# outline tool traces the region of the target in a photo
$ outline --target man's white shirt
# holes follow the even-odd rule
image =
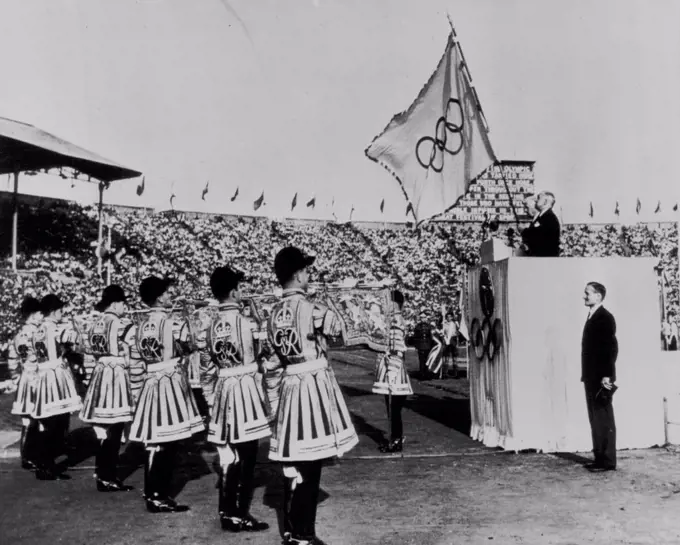
[[[590,309],[587,319],[589,320],[592,316],[602,305],[602,303],[598,303],[600,304],[593,305]]]
[[[542,211],[537,212],[533,218],[531,223],[534,224],[536,223],[538,219],[548,211],[552,209],[551,208],[550,206]]]

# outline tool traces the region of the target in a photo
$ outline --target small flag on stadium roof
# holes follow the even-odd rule
[[[659,200],[656,208],[654,214],[655,212],[655,214],[660,212],[661,211],[661,207],[660,200]]]
[[[316,201],[315,196],[306,203],[306,207],[316,208],[315,207]]]
[[[209,188],[209,182],[210,181],[206,182],[206,185],[202,192],[202,200],[205,200],[205,197],[208,192]]]
[[[590,206],[589,215],[591,218],[594,216],[594,210],[592,202],[590,202]]]
[[[383,213],[384,211],[385,199],[382,199],[380,206],[380,212]]]
[[[636,211],[637,214],[639,214],[641,210],[641,202],[639,198],[637,198]]]
[[[673,211],[677,211],[678,209],[678,204],[676,203],[673,208]]]
[[[261,195],[258,199],[253,202],[253,208],[256,212],[262,205],[264,200],[264,190]]]
[[[143,175],[140,185],[137,186],[136,192],[137,196],[141,196],[143,193],[145,189],[145,178]]]
[[[231,198],[231,202],[234,202],[237,197],[239,193],[239,188],[238,185],[234,194]]]
[[[298,193],[296,192],[291,203],[291,210],[292,212],[295,208],[297,204],[297,197]]]
[[[620,214],[619,206],[619,202],[617,201],[616,200],[615,212],[614,210],[615,215],[619,216]]]
[[[173,202],[176,197],[176,196],[173,192],[172,195],[170,197],[170,204],[174,211],[174,206]]]

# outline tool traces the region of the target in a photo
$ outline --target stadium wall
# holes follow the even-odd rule
[[[38,207],[45,207],[53,205],[66,204],[79,204],[74,201],[63,199],[18,193],[17,196],[19,205]],[[151,214],[156,213],[154,208],[123,205],[108,205],[104,204],[104,209],[110,209],[122,214],[126,214],[144,212]],[[3,215],[11,212],[13,205],[13,192],[2,190],[0,193],[0,213]]]

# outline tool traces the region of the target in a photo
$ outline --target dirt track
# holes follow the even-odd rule
[[[510,454],[483,448],[464,434],[469,418],[464,397],[465,381],[447,381],[448,391],[415,382],[417,395],[404,411],[407,440],[404,456],[385,459],[374,449],[386,427],[383,399],[370,394],[371,354],[357,352],[339,355],[334,366],[362,439],[359,446],[337,464],[324,469],[322,501],[319,507],[318,534],[331,545],[400,544],[447,545],[487,543],[515,544],[656,543],[680,544],[680,457],[667,449],[621,452],[619,472],[593,475],[581,468],[582,458],[576,455]],[[74,479],[66,482],[37,482],[32,475],[17,468],[17,459],[0,460],[0,543],[70,544],[217,543],[279,544],[276,520],[281,491],[278,466],[266,463],[258,465],[258,488],[252,512],[273,524],[269,531],[256,535],[224,535],[217,522],[215,478],[211,465],[215,454],[195,442],[187,452],[175,480],[179,500],[192,506],[190,513],[175,515],[152,515],[145,512],[139,494],[142,484],[142,471],[128,464],[129,481],[137,490],[125,495],[106,495],[95,492],[92,478],[91,433],[86,427],[72,432],[81,459],[70,472]]]

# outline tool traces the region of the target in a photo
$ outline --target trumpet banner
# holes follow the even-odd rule
[[[358,287],[349,288],[334,286],[328,286],[312,292],[308,295],[309,299],[319,305],[327,307],[335,314],[339,322],[342,335],[342,342],[331,342],[332,346],[351,346],[366,345],[374,351],[387,351],[389,347],[389,332],[392,315],[390,288]],[[167,309],[168,317],[173,323],[173,337],[172,341],[176,345],[175,350],[181,353],[205,347],[205,333],[219,307],[208,306],[205,302],[185,302],[180,306],[175,306],[171,309]],[[247,297],[244,301],[245,305],[244,314],[258,324],[257,330],[260,335],[266,334],[268,321],[273,307],[281,298],[273,294],[264,294]],[[137,328],[142,324],[149,311],[132,311],[128,315]],[[85,331],[95,318],[88,317],[77,323],[76,330]],[[135,346],[131,346],[133,359],[139,357]],[[88,338],[81,334],[81,338]]]
[[[336,315],[340,321],[344,346],[366,345],[373,350],[380,351],[387,351],[389,346],[389,331],[392,314],[392,307],[389,289],[384,288],[380,289],[362,288],[328,288],[320,297],[323,301]]]

